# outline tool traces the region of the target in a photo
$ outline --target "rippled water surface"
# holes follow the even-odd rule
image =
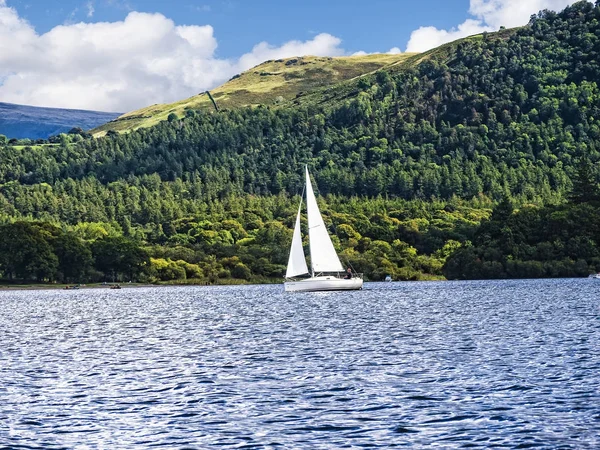
[[[600,280],[571,280],[399,283],[366,283],[364,291],[325,293],[284,293],[281,286],[143,288],[0,292],[0,448],[207,448],[316,448],[422,446],[435,444],[440,448],[600,448]]]

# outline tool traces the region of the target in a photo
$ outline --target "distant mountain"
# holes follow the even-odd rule
[[[52,135],[67,132],[76,126],[86,130],[97,127],[118,117],[121,113],[112,113],[82,110],[36,107],[4,103],[0,102],[0,134],[13,138],[45,139]]]

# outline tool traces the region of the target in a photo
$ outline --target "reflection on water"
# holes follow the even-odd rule
[[[0,448],[204,448],[209,446],[253,448],[291,448],[390,447],[396,445],[489,448],[600,448],[600,282],[587,280],[571,280],[399,283],[366,283],[363,291],[324,293],[284,293],[281,286],[143,288],[114,290],[0,292]]]

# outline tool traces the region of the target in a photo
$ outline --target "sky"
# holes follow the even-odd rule
[[[218,86],[233,76],[267,60],[303,55],[338,56],[368,53],[420,52],[468,35],[526,24],[531,15],[543,9],[561,10],[575,0],[229,0],[0,0],[0,102],[40,106],[126,112],[153,104],[177,101]]]

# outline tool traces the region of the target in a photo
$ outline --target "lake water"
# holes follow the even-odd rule
[[[0,292],[0,448],[86,449],[175,448],[350,448],[436,445],[440,448],[600,448],[600,279],[456,282],[366,283],[364,291],[323,293],[283,293],[282,286],[178,287]]]

